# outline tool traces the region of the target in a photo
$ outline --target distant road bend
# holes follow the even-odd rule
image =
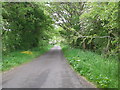
[[[68,64],[66,59],[65,59],[61,50],[60,46],[54,46],[50,51],[43,55],[37,58],[31,62],[27,63],[15,68],[12,70],[6,72],[2,74],[2,80],[3,78],[2,84],[2,88],[93,88],[94,86],[86,80],[84,79],[80,76],[75,73]]]

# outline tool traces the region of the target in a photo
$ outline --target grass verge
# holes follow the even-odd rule
[[[114,59],[108,58],[106,59],[102,57],[103,56],[97,54],[93,52],[87,51],[85,51],[78,49],[67,47],[63,47],[63,49],[62,49],[64,53],[64,55],[69,62],[72,67],[81,75],[85,77],[90,81],[94,83],[98,88],[118,88],[118,61]]]
[[[48,51],[52,46],[48,45],[50,46],[45,46],[41,48],[35,48],[31,50],[26,51],[22,50],[9,53],[7,55],[3,55],[2,58],[2,62],[0,64],[2,67],[0,71],[4,71],[9,70],[14,67],[17,66],[22,65],[20,64],[26,63],[31,61],[36,57],[41,55]]]

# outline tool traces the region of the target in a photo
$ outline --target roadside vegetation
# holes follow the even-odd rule
[[[90,81],[94,83],[97,87],[102,88],[118,88],[118,60],[117,62],[115,58],[106,58],[102,57],[102,56],[90,51],[84,51],[80,49],[72,48],[71,48],[67,46],[65,47],[63,47],[63,49],[64,55],[70,64],[73,68],[76,71],[81,75],[85,77]]]
[[[39,56],[43,54],[49,50],[52,46],[53,45],[48,45],[50,46],[46,46],[42,48],[33,48],[35,49],[25,51],[21,50],[12,52],[6,55],[3,55],[2,58],[3,62],[1,63],[0,63],[2,66],[2,70],[0,71],[3,71],[10,70],[10,69],[25,63],[29,62],[33,60]]]

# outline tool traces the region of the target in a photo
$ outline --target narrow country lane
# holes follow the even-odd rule
[[[50,51],[43,55],[37,58],[31,62],[26,64],[24,64],[20,66],[15,68],[15,69],[8,71],[2,74],[2,80],[3,78],[2,84],[2,88],[90,88],[94,87],[93,85],[84,79],[80,76],[76,74],[77,73],[73,71],[65,59],[61,50],[60,46],[54,46]]]

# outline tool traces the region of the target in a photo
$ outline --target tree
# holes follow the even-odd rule
[[[105,55],[117,55],[119,42],[118,43],[119,37],[118,31],[119,33],[119,31],[117,19],[118,13],[118,3],[116,2],[92,2],[94,3],[86,2],[58,2],[56,3],[49,3],[48,8],[50,14],[54,19],[57,25],[61,26],[61,27],[65,30],[60,32],[66,39],[68,43],[72,46],[80,48],[83,47],[84,49],[88,49],[101,53],[105,53]]]
[[[41,5],[39,3],[35,3],[23,2],[22,3],[18,2],[11,2],[13,3],[6,2],[8,3],[3,3],[2,13],[3,19],[3,28],[2,33],[3,47],[3,51],[11,51],[21,49],[25,49],[27,50],[33,48],[38,47],[44,43],[47,43],[50,36],[51,35],[46,34],[47,31],[52,32],[53,27],[52,23],[53,23],[52,19],[47,15],[44,12],[41,8]]]

